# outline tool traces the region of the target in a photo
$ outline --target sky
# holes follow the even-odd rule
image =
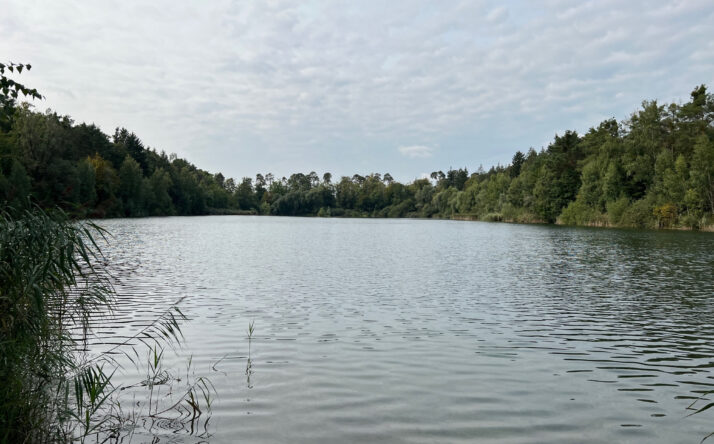
[[[182,156],[203,169],[237,178],[270,172],[281,178],[295,172],[331,172],[334,176],[390,172],[397,180],[410,181],[432,171],[508,164],[516,150],[540,149],[569,128],[582,133],[607,118],[625,119],[645,101],[686,102],[693,87],[703,83],[714,87],[714,4],[711,0],[483,1],[176,1],[68,1],[0,0],[0,60],[33,64],[31,70],[13,78],[39,90],[46,98],[33,103],[38,110],[52,109],[79,122],[94,123],[111,135],[117,126],[135,132],[148,147]]]

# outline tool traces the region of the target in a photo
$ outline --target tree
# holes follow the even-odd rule
[[[31,186],[31,181],[21,163],[15,159],[11,159],[9,163],[9,171],[6,171],[6,177],[0,168],[0,202],[8,205],[12,208],[22,208],[26,207],[29,201]]]
[[[6,72],[21,74],[24,69],[28,71],[33,67],[29,64],[18,64],[10,62],[8,63],[0,63],[0,130],[8,131],[11,124],[11,119],[14,113],[16,100],[21,96],[33,99],[41,99],[43,98],[36,89],[30,88],[7,77]]]
[[[308,174],[308,178],[310,182],[311,187],[315,187],[319,185],[319,178],[316,172],[312,171]]]
[[[704,209],[709,211],[714,215],[714,142],[710,141],[706,135],[703,134],[698,137],[694,147],[693,158],[691,173],[692,184],[695,191],[700,197],[703,203]]]
[[[624,173],[617,162],[611,161],[609,163],[602,181],[602,191],[606,202],[611,202],[619,199],[626,189],[623,185],[624,181]]]
[[[79,180],[79,200],[80,204],[89,209],[95,206],[97,197],[96,188],[96,172],[91,162],[85,158],[79,162],[77,169]]]
[[[172,181],[170,175],[161,168],[157,168],[149,179],[150,181],[153,198],[149,210],[151,215],[171,215],[175,213],[169,191],[172,185]]]
[[[50,111],[43,113],[36,113],[31,111],[28,106],[22,106],[15,111],[13,127],[11,133],[14,139],[16,154],[32,181],[33,195],[41,205],[48,207],[59,206],[70,209],[78,202],[78,193],[79,183],[76,169],[77,163],[76,152],[73,148],[70,129],[73,123],[68,116],[60,116]]]
[[[522,165],[525,161],[525,155],[521,151],[517,151],[514,155],[512,159],[510,173],[511,178],[516,177],[520,174]]]
[[[140,166],[143,174],[150,174],[154,171],[149,171],[147,155],[147,151],[138,136],[124,128],[116,128],[113,139],[115,144],[123,148]]]
[[[142,189],[143,179],[142,171],[139,163],[130,156],[128,154],[120,166],[119,173],[119,196],[121,197],[125,215],[129,217],[138,216],[144,214]]]
[[[605,201],[603,198],[602,185],[600,177],[600,169],[597,161],[593,161],[589,162],[583,167],[581,177],[581,186],[577,196],[577,200],[581,201],[586,205],[592,208],[596,208],[600,210],[604,209]]]
[[[119,203],[116,198],[116,194],[119,186],[119,179],[117,173],[108,161],[102,158],[98,153],[93,156],[86,159],[92,166],[95,174],[95,187],[97,198],[97,204],[94,213],[98,216],[103,217],[116,215],[114,212]]]
[[[236,187],[235,182],[233,178],[228,178],[225,182],[224,188],[225,188],[228,193],[233,194],[235,191]]]
[[[221,172],[214,174],[214,180],[219,187],[224,188],[225,186],[225,178]]]
[[[468,179],[468,172],[466,168],[462,169],[454,170],[450,168],[446,175],[445,182],[445,187],[453,187],[459,190],[463,190],[465,184]]]
[[[302,173],[296,173],[291,175],[287,181],[288,189],[291,191],[307,191],[311,188],[313,183],[313,179],[310,175],[306,175]],[[313,171],[314,176],[317,177]]]
[[[359,188],[357,183],[356,183],[347,176],[343,176],[336,186],[336,201],[338,206],[344,209],[354,209],[357,201],[357,197]]]
[[[237,188],[235,194],[237,202],[239,208],[243,210],[257,209],[257,202],[253,193],[252,178],[244,177],[241,182],[241,183]]]
[[[263,196],[267,190],[266,187],[266,182],[264,177],[261,173],[256,174],[255,187],[256,200],[260,203],[263,199]]]
[[[563,136],[556,135],[554,142],[550,144],[546,152],[545,163],[546,161],[547,174],[541,184],[548,184],[541,197],[545,199],[543,203],[548,209],[541,213],[545,220],[554,221],[562,209],[575,199],[581,184],[581,178],[577,168],[578,162],[583,159],[579,135],[573,131],[566,131]]]

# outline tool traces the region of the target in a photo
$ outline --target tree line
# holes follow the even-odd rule
[[[662,105],[648,100],[624,121],[605,120],[582,135],[572,130],[556,136],[546,149],[515,152],[510,164],[470,173],[464,168],[437,171],[409,183],[398,183],[389,173],[345,176],[335,180],[330,173],[296,173],[280,179],[269,173],[237,180],[205,171],[185,160],[145,146],[138,136],[125,128],[117,128],[110,137],[93,124],[76,124],[71,118],[52,111],[39,112],[5,94],[0,102],[0,200],[7,206],[21,206],[30,201],[45,207],[58,207],[77,217],[121,217],[216,214],[252,214],[365,217],[428,217],[638,227],[707,227],[714,224],[714,97],[704,85],[694,88],[687,103]]]

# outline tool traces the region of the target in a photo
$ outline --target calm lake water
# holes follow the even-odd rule
[[[103,325],[99,333],[110,343],[138,329],[184,295],[180,307],[191,320],[184,322],[185,344],[168,362],[185,369],[186,356],[192,355],[196,374],[210,377],[218,392],[208,429],[190,432],[159,424],[152,429],[162,442],[306,442],[697,443],[714,429],[714,409],[687,418],[692,401],[714,388],[714,235],[706,233],[633,231],[432,220],[383,220],[215,216],[101,221],[114,237],[105,249],[121,299],[116,321]],[[254,320],[255,332],[250,343],[251,368],[246,371],[249,353],[248,324]],[[135,441],[151,441],[151,434],[137,433]]]

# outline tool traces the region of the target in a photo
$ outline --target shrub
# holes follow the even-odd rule
[[[628,227],[645,228],[654,228],[655,226],[653,206],[648,198],[644,198],[633,203],[624,211],[620,220],[619,225]]]
[[[481,218],[481,220],[486,221],[492,222],[501,221],[503,220],[503,217],[501,213],[488,213]]]
[[[677,208],[674,204],[670,203],[666,203],[653,209],[653,215],[656,220],[658,228],[668,228],[672,227],[675,223],[677,219]]]
[[[629,200],[624,196],[614,201],[607,202],[606,207],[608,220],[611,225],[620,225],[623,216],[626,210],[629,208],[630,204]]]

